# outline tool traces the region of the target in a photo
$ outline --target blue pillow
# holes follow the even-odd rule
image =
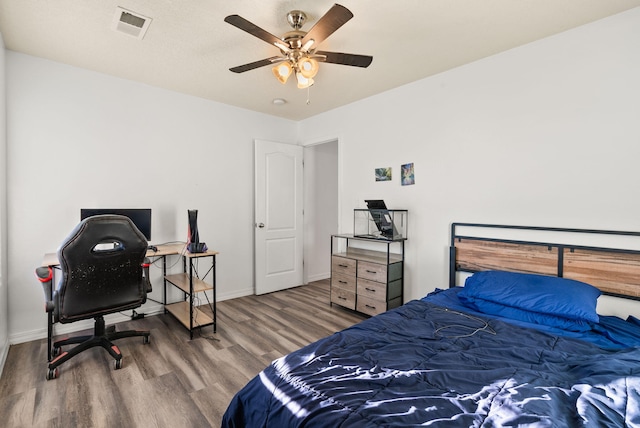
[[[485,314],[494,315],[513,320],[523,321],[529,323],[547,326],[557,328],[568,331],[581,332],[586,332],[592,329],[591,322],[566,318],[553,315],[549,315],[517,308],[477,298],[468,298],[463,296],[459,297],[461,302],[466,306],[474,310]]]
[[[640,319],[637,318],[631,315],[629,315],[626,320],[628,322],[634,324],[638,326],[640,326]]]
[[[541,275],[517,273],[500,271],[486,271],[476,273],[467,278],[464,289],[459,293],[462,301],[475,302],[479,299],[496,304],[531,312],[573,320],[591,322],[598,322],[599,318],[596,312],[597,298],[602,294],[598,288],[585,283],[569,279]]]

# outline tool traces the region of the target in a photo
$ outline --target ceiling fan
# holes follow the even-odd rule
[[[300,30],[307,18],[305,13],[299,10],[294,10],[288,13],[287,19],[293,30],[284,34],[282,38],[277,37],[238,15],[229,15],[224,20],[228,23],[280,49],[281,55],[230,68],[232,72],[241,73],[261,67],[275,64],[272,70],[277,79],[284,85],[292,74],[296,77],[298,88],[307,88],[314,84],[313,78],[318,72],[318,62],[324,62],[366,68],[372,63],[372,56],[336,52],[320,51],[316,47],[354,16],[347,8],[335,3],[328,12],[318,20],[312,28],[307,32]]]

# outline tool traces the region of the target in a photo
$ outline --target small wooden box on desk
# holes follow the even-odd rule
[[[399,306],[403,305],[404,274],[404,239],[388,240],[361,237],[345,234],[331,236],[332,267],[331,272],[331,302],[347,308],[373,316]],[[380,249],[360,248],[353,245],[354,242],[364,243],[368,248],[380,247]],[[391,252],[391,246],[396,246],[401,250],[397,253]]]
[[[183,300],[173,303],[167,303],[165,299],[165,310],[172,315],[185,327],[189,330],[191,340],[193,338],[193,329],[205,327],[209,325],[213,325],[213,332],[216,333],[216,259],[217,251],[208,250],[201,253],[192,253],[186,252],[182,254],[183,260],[183,273],[165,275],[165,288],[167,282],[181,290],[183,293]],[[212,300],[208,302],[211,312],[211,316],[198,307],[194,305],[194,299],[196,295],[208,291],[212,292]],[[194,260],[211,256],[211,266],[204,275],[200,278],[194,265]],[[208,273],[212,273],[212,284],[205,282],[205,278],[210,274]]]

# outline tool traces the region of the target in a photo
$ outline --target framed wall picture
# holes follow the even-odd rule
[[[391,167],[387,167],[385,168],[376,168],[375,171],[375,180],[378,181],[391,181],[392,179],[392,169]]]
[[[415,184],[414,169],[414,165],[413,163],[409,163],[401,166],[401,185],[405,186],[406,185],[411,185]]]

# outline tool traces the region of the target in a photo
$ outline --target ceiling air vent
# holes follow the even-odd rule
[[[137,13],[124,9],[120,7],[116,7],[116,12],[114,18],[113,28],[114,30],[137,38],[142,40],[151,22],[151,18],[146,17]]]

